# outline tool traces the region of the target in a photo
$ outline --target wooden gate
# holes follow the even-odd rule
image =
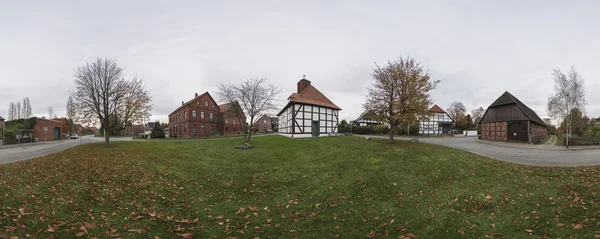
[[[528,142],[528,135],[527,124],[524,122],[509,122],[508,125],[508,141],[524,142]]]

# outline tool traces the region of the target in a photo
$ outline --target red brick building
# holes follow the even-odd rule
[[[256,122],[255,120],[255,124],[259,132],[265,132],[273,130],[272,119],[272,118],[266,115],[262,115]]]
[[[56,120],[52,120],[41,118],[36,118],[36,122],[33,128],[34,138],[35,136],[36,141],[47,141],[58,140],[62,139],[61,134],[61,122]]]
[[[243,111],[240,106],[238,102],[232,102],[220,105],[219,105],[221,116],[224,122],[222,122],[222,126],[220,129],[222,133],[226,135],[231,134],[243,134],[243,123],[246,122],[246,117],[242,115],[242,118],[238,117],[238,113]]]
[[[211,95],[207,92],[200,95],[196,93],[194,98],[187,102],[182,102],[182,105],[172,112],[169,116],[169,134],[172,136],[188,138],[189,137],[207,136],[221,134],[223,133],[219,130],[222,127],[220,113],[220,108]]]

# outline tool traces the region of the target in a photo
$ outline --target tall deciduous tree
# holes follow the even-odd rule
[[[456,123],[457,121],[457,126],[461,126],[461,128],[464,124],[463,119],[467,111],[466,108],[462,102],[452,102],[447,110],[447,112],[453,120],[454,119]]]
[[[22,114],[23,118],[27,118],[25,119],[32,117],[32,110],[30,101],[28,97],[24,97],[22,103],[23,101],[21,112],[22,110]]]
[[[72,96],[69,96],[66,106],[66,117],[68,121],[69,125],[69,134],[71,134],[73,133],[73,129],[74,119],[76,115],[75,107],[74,104]]]
[[[10,102],[9,104],[8,113],[8,120],[11,121],[16,119],[16,110],[14,102]]]
[[[106,148],[110,146],[110,141],[109,134],[114,131],[123,130],[128,123],[141,123],[150,117],[150,112],[152,108],[150,95],[142,80],[135,78],[131,80],[125,80],[123,77],[123,68],[117,65],[116,60],[99,58],[95,61],[79,66],[75,71],[75,89],[71,94],[73,102],[73,106],[77,120],[84,123],[95,123],[99,122],[104,131]]]
[[[389,142],[394,142],[393,135],[397,128],[402,123],[412,124],[417,121],[418,117],[424,116],[429,114],[429,106],[431,102],[429,92],[436,87],[439,81],[431,80],[430,74],[417,62],[413,58],[409,57],[404,58],[400,57],[398,60],[390,61],[383,67],[376,64],[372,76],[374,81],[368,91],[367,100],[363,107],[367,110],[373,110],[379,119],[388,124],[390,128],[389,135]]]
[[[473,123],[477,129],[479,127],[479,123],[481,120],[485,112],[485,110],[483,107],[479,107],[475,109],[474,108],[471,112],[471,114],[473,121]]]
[[[547,110],[550,115],[555,118],[564,118],[566,126],[566,139],[565,144],[568,149],[569,146],[569,137],[571,133],[571,126],[573,119],[571,112],[574,108],[577,108],[583,112],[587,103],[585,97],[585,90],[582,77],[577,72],[573,66],[567,76],[558,69],[559,68],[553,70],[554,90],[554,95],[548,99]]]
[[[267,85],[265,77],[260,79],[251,79],[243,80],[239,85],[231,84],[221,84],[219,87],[219,91],[218,95],[221,100],[229,102],[237,102],[240,107],[233,110],[232,112],[237,119],[245,119],[244,115],[250,119],[249,128],[251,129],[254,123],[254,119],[258,116],[268,113],[276,109],[276,97],[281,93],[281,89],[273,85]],[[249,146],[252,132],[246,126],[242,123],[244,131],[249,133],[245,139],[245,143]]]

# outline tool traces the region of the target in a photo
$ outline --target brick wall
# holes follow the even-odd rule
[[[262,132],[268,130],[272,130],[271,118],[265,115],[261,116],[256,122],[256,123],[258,130]]]
[[[196,97],[169,115],[169,132],[170,136],[174,136],[186,138],[191,137],[205,136],[218,134],[222,134],[219,126],[221,125],[221,119],[220,110],[218,106],[207,93]],[[194,126],[196,130],[194,133]],[[211,117],[211,112],[212,114],[212,120]]]
[[[59,121],[37,118],[36,120],[36,124],[33,129],[34,133],[34,137],[39,141],[50,141],[55,140],[54,137],[54,128],[58,128],[60,132],[61,128],[61,122]],[[47,127],[47,132],[44,132],[44,127]],[[63,136],[59,134],[61,138]]]
[[[536,124],[532,123],[530,123],[531,127],[531,130],[532,142],[529,143],[539,143],[540,141],[548,136],[548,131],[546,127],[540,126]]]

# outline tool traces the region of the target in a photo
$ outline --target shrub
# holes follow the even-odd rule
[[[585,137],[592,137],[594,134],[595,133],[591,130],[589,129],[585,131],[583,135]]]
[[[159,122],[156,122],[154,125],[154,126],[151,131],[150,138],[164,138],[166,137],[163,131],[162,127],[161,127]]]

